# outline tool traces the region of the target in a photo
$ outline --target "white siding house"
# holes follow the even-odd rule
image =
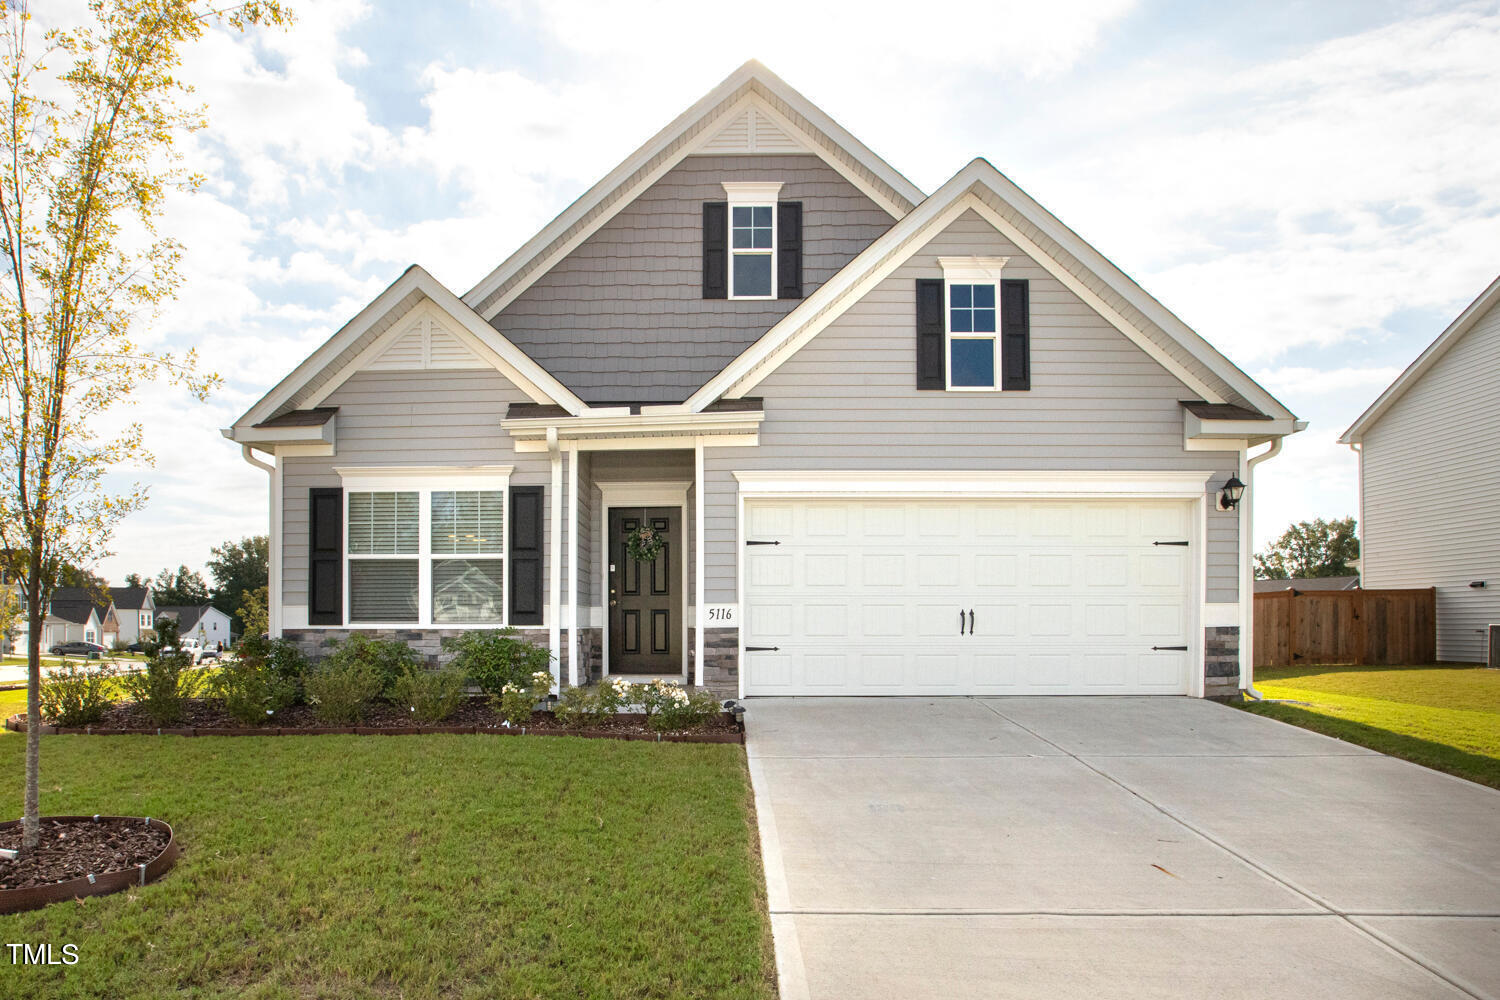
[[[1362,581],[1365,588],[1437,588],[1437,657],[1444,662],[1483,662],[1487,625],[1500,622],[1500,388],[1500,281],[1498,277],[1412,364],[1342,436],[1360,455],[1360,517],[1362,528]]]

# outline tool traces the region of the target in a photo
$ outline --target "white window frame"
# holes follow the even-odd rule
[[[333,470],[342,478],[344,531],[341,563],[344,628],[379,629],[407,629],[430,628],[453,629],[499,628],[509,624],[510,567],[508,563],[510,526],[509,481],[513,466],[489,466],[481,467],[343,467]],[[431,499],[433,492],[500,491],[502,498],[501,552],[464,555],[431,552]],[[433,622],[432,567],[434,559],[469,558],[500,561],[502,565],[501,622]],[[348,530],[350,494],[367,492],[414,492],[418,494],[418,549],[416,553],[349,554]],[[418,562],[418,614],[416,622],[352,622],[350,612],[350,561],[363,559],[393,560],[408,559]]]
[[[153,627],[153,622],[152,613],[148,611],[144,611],[140,613],[141,623],[140,627],[148,629]]]
[[[773,300],[777,298],[778,284],[777,256],[779,247],[778,204],[782,182],[722,182],[728,202],[726,226],[728,298],[744,300]],[[762,248],[735,250],[734,245],[734,211],[736,207],[769,207],[771,211],[771,246],[768,251]],[[769,255],[771,266],[769,295],[738,295],[735,288],[735,256],[740,255]]]
[[[1000,392],[1003,383],[1001,340],[1001,303],[1000,296],[1002,271],[1010,257],[939,257],[939,263],[944,273],[944,293],[943,310],[945,383],[947,391],[962,392]],[[992,341],[994,384],[986,386],[953,385],[952,343],[955,338],[962,340],[984,340],[987,336],[961,333],[955,335],[951,329],[952,304],[951,298],[953,285],[992,285],[995,292],[996,330],[988,338]]]

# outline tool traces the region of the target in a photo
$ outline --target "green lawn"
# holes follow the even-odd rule
[[[161,882],[130,892],[0,918],[0,942],[76,943],[82,960],[74,967],[5,967],[5,995],[35,997],[775,997],[774,971],[744,754],[741,747],[490,736],[205,738],[47,736],[43,742],[43,812],[151,815],[172,822],[184,846],[184,857]],[[24,737],[0,734],[0,815],[15,817],[21,806]],[[3,692],[0,710],[17,711],[25,692]]]
[[[1330,666],[1256,670],[1255,685],[1268,699],[1285,699],[1303,703],[1298,705],[1241,702],[1238,707],[1330,735],[1500,789],[1500,672],[1476,666],[1445,665],[1441,666],[1386,667]]]

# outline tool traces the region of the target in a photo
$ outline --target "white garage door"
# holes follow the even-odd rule
[[[744,672],[746,695],[1053,694],[1188,694],[1191,580],[1190,503],[1180,501],[846,500],[746,500]]]

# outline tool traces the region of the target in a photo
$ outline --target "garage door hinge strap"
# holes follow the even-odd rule
[[[744,646],[746,652],[769,651],[779,651],[779,647],[775,646]]]
[[[1152,651],[1187,651],[1188,646],[1184,645],[1177,645],[1175,646],[1153,646]]]
[[[757,540],[747,540],[745,544],[748,546],[763,545],[780,545],[779,540],[775,541]]]
[[[1190,543],[1185,540],[1180,541],[1154,541],[1152,546],[1176,546],[1187,547]]]

